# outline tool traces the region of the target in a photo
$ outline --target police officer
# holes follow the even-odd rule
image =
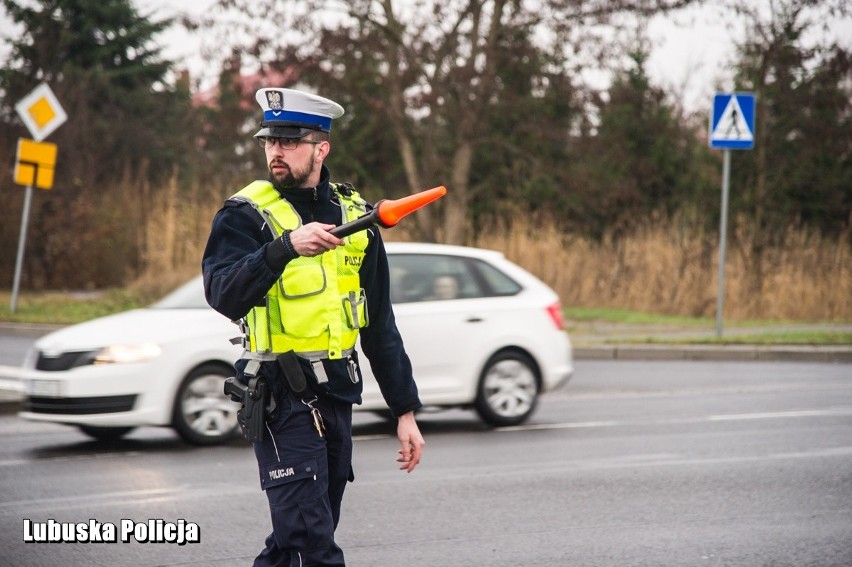
[[[245,385],[255,376],[265,381],[273,392],[262,440],[253,444],[259,468],[261,487],[268,497],[273,529],[254,565],[344,565],[343,553],[334,540],[345,484],[352,479],[352,405],[361,401],[361,373],[354,342],[358,336],[392,414],[398,419],[399,469],[411,473],[420,461],[424,442],[413,414],[421,405],[409,360],[395,322],[389,295],[389,270],[381,236],[375,228],[340,239],[329,232],[335,226],[363,215],[370,207],[350,186],[331,183],[324,161],[329,154],[332,120],[343,115],[343,107],[325,98],[292,89],[263,88],[255,96],[263,111],[261,126],[255,137],[266,152],[269,181],[255,181],[227,200],[215,216],[202,263],[206,298],[214,309],[242,325],[245,354],[235,365],[238,381]],[[299,369],[308,386],[303,390],[292,382]]]

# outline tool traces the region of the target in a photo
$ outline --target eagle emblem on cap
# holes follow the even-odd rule
[[[269,109],[272,110],[279,110],[283,109],[283,92],[276,90],[269,90],[265,93]]]

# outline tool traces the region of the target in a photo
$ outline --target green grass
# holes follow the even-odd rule
[[[656,324],[703,325],[712,324],[714,320],[706,318],[676,316],[608,308],[581,308],[573,307],[565,309],[565,313],[568,320],[578,322],[604,321],[610,323],[643,324]]]
[[[709,325],[715,328],[715,318],[707,317],[693,317],[661,314],[610,308],[593,308],[573,307],[564,309],[566,320],[570,322],[579,323],[604,322],[609,323],[621,323],[631,325],[654,325],[691,326],[700,327]],[[835,321],[804,321],[754,319],[738,321],[724,320],[724,326],[733,325],[740,327],[767,327],[802,324],[839,323]]]
[[[852,345],[852,333],[845,329],[833,330],[824,326],[833,322],[759,320],[737,321],[724,321],[722,337],[716,336],[715,319],[704,317],[684,317],[617,309],[595,308],[569,308],[565,310],[569,334],[577,337],[577,343],[592,342],[603,342],[607,344],[698,344],[735,345],[739,344],[760,345]],[[811,325],[813,329],[797,329]]]
[[[11,310],[11,292],[0,293],[0,321],[18,323],[68,325],[150,304],[154,298],[144,293],[117,289],[88,293],[67,293],[61,292],[23,293],[19,294],[15,314]]]
[[[852,333],[843,331],[790,331],[780,332],[766,332],[751,334],[740,334],[720,337],[716,336],[675,339],[662,339],[651,337],[636,342],[652,344],[703,344],[726,345],[789,345],[812,346],[821,345],[825,346],[852,345]]]

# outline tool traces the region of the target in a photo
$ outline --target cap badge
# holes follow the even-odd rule
[[[281,91],[273,90],[267,90],[265,94],[266,94],[267,103],[270,110],[283,110],[283,94]]]

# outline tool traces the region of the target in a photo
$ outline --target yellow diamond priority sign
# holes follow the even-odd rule
[[[57,154],[57,145],[49,142],[37,142],[21,138],[18,142],[17,157],[14,175],[16,184],[44,189],[51,189],[54,181],[54,172]]]
[[[36,142],[40,142],[67,120],[67,116],[50,88],[46,83],[42,83],[15,105],[16,110]]]

